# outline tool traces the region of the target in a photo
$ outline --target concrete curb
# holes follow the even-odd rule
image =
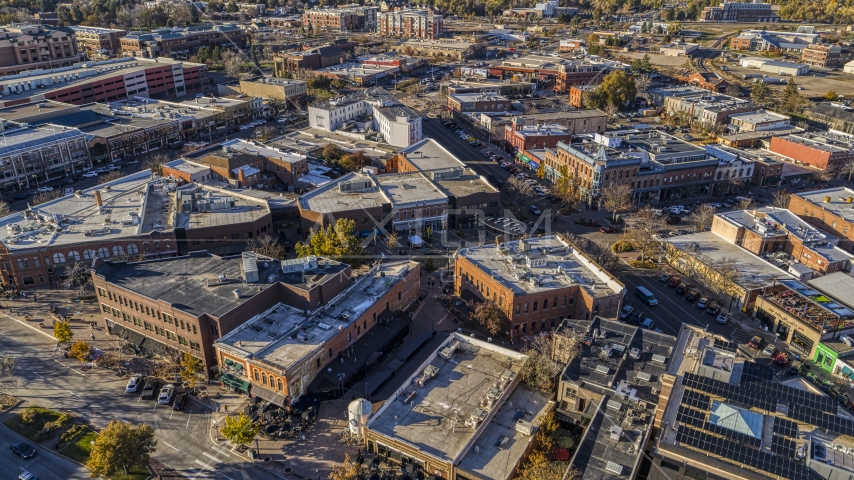
[[[22,325],[39,333],[48,337],[56,343],[56,338],[52,334],[48,333],[42,329],[29,324],[26,322],[18,319],[5,313],[2,313],[3,316],[12,320]]]

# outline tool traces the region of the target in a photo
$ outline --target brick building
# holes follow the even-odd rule
[[[569,104],[574,107],[579,108],[584,108],[584,96],[585,92],[593,91],[597,87],[594,85],[572,85],[569,90]]]
[[[279,287],[300,294],[292,299],[284,299],[251,316],[234,331],[215,341],[217,367],[227,382],[251,383],[251,393],[283,406],[305,394],[318,394],[336,397],[341,395],[340,387],[348,388],[364,377],[369,367],[386,356],[397,341],[408,333],[408,322],[392,313],[402,310],[418,298],[420,290],[420,264],[412,261],[386,262],[377,264],[366,273],[352,278],[348,267],[330,260],[316,259],[314,266],[304,262],[308,259],[281,261],[281,269],[294,270]],[[315,283],[302,283],[298,280],[306,275],[324,276],[323,292]],[[337,266],[346,267],[345,271],[334,273]]]
[[[854,211],[850,208],[854,202],[854,190],[847,187],[836,187],[827,189],[796,193],[791,194],[788,208],[791,212],[797,215],[810,224],[823,230],[839,239],[838,246],[846,251],[854,251]]]
[[[95,27],[81,26],[70,26],[69,28],[73,31],[79,47],[86,51],[90,58],[95,58],[99,56],[110,58],[115,55],[121,54],[121,46],[120,39],[127,34],[127,30]]]
[[[378,7],[368,6],[349,5],[342,8],[307,9],[302,16],[302,23],[305,28],[315,33],[326,32],[350,32],[359,30],[372,31],[377,28]]]
[[[343,63],[349,57],[346,51],[334,46],[323,46],[297,53],[286,53],[276,54],[273,59],[274,65],[274,71],[276,76],[283,76],[284,72],[288,71],[293,72],[302,69],[315,70]]]
[[[276,148],[259,145],[253,142],[240,139],[234,139],[220,144],[204,148],[184,154],[182,158],[191,162],[210,167],[214,180],[222,181],[234,186],[247,187],[265,183],[275,177],[287,186],[294,186],[302,176],[308,173],[308,165],[306,157],[302,155],[286,152]]]
[[[443,16],[428,9],[422,10],[402,10],[380,13],[377,18],[378,32],[381,37],[411,38],[429,40],[438,40],[443,32]]]
[[[461,249],[457,254],[454,285],[455,293],[465,299],[470,298],[494,302],[506,315],[506,325],[502,330],[508,332],[510,339],[552,330],[565,318],[580,318],[589,319],[595,316],[615,317],[621,308],[625,289],[624,285],[560,236],[548,236]]]
[[[508,145],[517,150],[531,150],[545,148],[555,148],[559,142],[564,142],[569,143],[573,135],[558,125],[526,125],[524,119],[517,117],[509,125],[505,126],[505,141]]]
[[[217,364],[214,342],[244,324],[246,320],[281,304],[287,305],[297,312],[313,308],[334,298],[351,284],[350,266],[329,260],[310,257],[298,260],[308,265],[297,272],[288,270],[282,262],[247,252],[238,257],[220,257],[202,251],[186,256],[133,263],[110,261],[98,258],[94,264],[92,276],[99,303],[111,334],[122,336],[137,346],[159,353],[173,354],[177,352],[189,353],[204,361],[206,376],[213,377],[211,368]],[[314,274],[310,283],[305,281],[305,272]]]
[[[251,35],[240,29],[237,25],[229,24],[212,25],[208,24],[175,29],[165,28],[157,29],[152,32],[131,32],[121,38],[120,43],[123,55],[133,57],[153,58],[164,57],[179,59],[187,59],[198,53],[199,49],[206,48],[209,52],[218,47],[226,49],[235,47],[241,49],[246,48]]]
[[[696,87],[715,92],[723,92],[729,84],[726,80],[719,75],[713,72],[695,72],[688,70],[678,72],[674,76],[674,78],[679,81],[684,82]]]
[[[804,48],[802,53],[801,62],[808,65],[818,67],[827,68],[840,67],[842,58],[842,48],[837,45],[815,44]]]
[[[459,113],[486,112],[509,112],[511,109],[511,102],[508,98],[500,96],[484,95],[471,95],[464,94],[460,95],[448,95],[447,100],[448,110]]]
[[[505,126],[510,125],[514,119],[519,118],[529,125],[545,124],[552,125],[558,125],[573,135],[597,133],[605,132],[607,125],[607,115],[599,110],[595,109],[584,109],[580,110],[574,110],[518,115],[507,113],[481,113],[479,121],[481,128],[488,131],[494,137],[500,138],[504,136]]]
[[[848,162],[854,155],[850,149],[835,145],[806,133],[771,138],[769,150],[780,155],[814,166],[823,170],[836,171]]]
[[[46,28],[41,25],[29,24],[14,24],[14,26],[8,26],[0,27],[0,75],[5,76],[13,75],[32,70],[49,69],[70,66],[81,61],[82,57],[73,31],[67,28]]]

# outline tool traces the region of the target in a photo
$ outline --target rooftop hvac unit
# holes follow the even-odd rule
[[[608,461],[605,470],[619,476],[622,474],[623,466],[614,462]]]
[[[456,340],[447,347],[443,349],[439,352],[439,356],[446,360],[450,360],[453,356],[456,350],[460,345],[460,341]]]
[[[620,411],[622,407],[621,403],[615,400],[610,400],[606,403],[606,407],[617,411]]]
[[[662,364],[666,363],[666,359],[667,358],[662,355],[654,354],[652,357],[652,361],[658,363]]]
[[[602,374],[606,375],[609,373],[609,369],[608,367],[603,365],[600,365],[596,367],[595,371]]]
[[[518,420],[516,423],[516,431],[523,434],[530,436],[534,434],[535,428],[531,422],[526,421],[522,420]]]
[[[253,252],[242,252],[242,271],[245,281],[250,283],[259,281],[259,274],[257,262],[257,255]]]
[[[332,327],[329,325],[325,323],[321,322],[319,322],[317,326],[322,329],[325,330],[330,330]]]
[[[650,381],[651,377],[649,373],[642,372],[638,372],[635,377],[639,380],[646,381]]]

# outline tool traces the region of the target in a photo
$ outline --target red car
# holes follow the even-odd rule
[[[774,361],[777,365],[784,366],[788,363],[789,357],[787,353],[785,352],[778,352],[774,359]]]
[[[603,233],[614,233],[618,230],[613,226],[604,226],[600,228],[600,232]]]
[[[753,337],[750,340],[747,344],[748,347],[755,349],[760,349],[765,343],[765,341],[761,336],[757,335]]]
[[[667,284],[670,287],[676,287],[681,283],[681,279],[676,276],[672,276],[669,280]]]

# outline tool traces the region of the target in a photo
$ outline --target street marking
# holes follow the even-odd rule
[[[227,456],[231,455],[226,451],[223,450],[216,446],[211,447],[216,451]]]
[[[220,463],[223,461],[211,455],[206,452],[201,453],[214,461],[214,462],[218,463]]]
[[[185,428],[186,430],[189,426],[191,416],[191,414],[188,414],[188,417],[187,422]]]
[[[35,372],[33,372],[34,374],[43,379],[44,379],[46,378],[41,375]]]
[[[170,410],[170,420],[171,420],[174,413],[174,409],[173,408],[171,412]]]
[[[211,466],[205,463],[204,463],[197,459],[196,461],[195,459],[195,463],[202,465],[204,467],[209,470],[214,471],[214,467]]]
[[[167,446],[177,451],[180,451],[177,448],[163,441],[160,442]]]

